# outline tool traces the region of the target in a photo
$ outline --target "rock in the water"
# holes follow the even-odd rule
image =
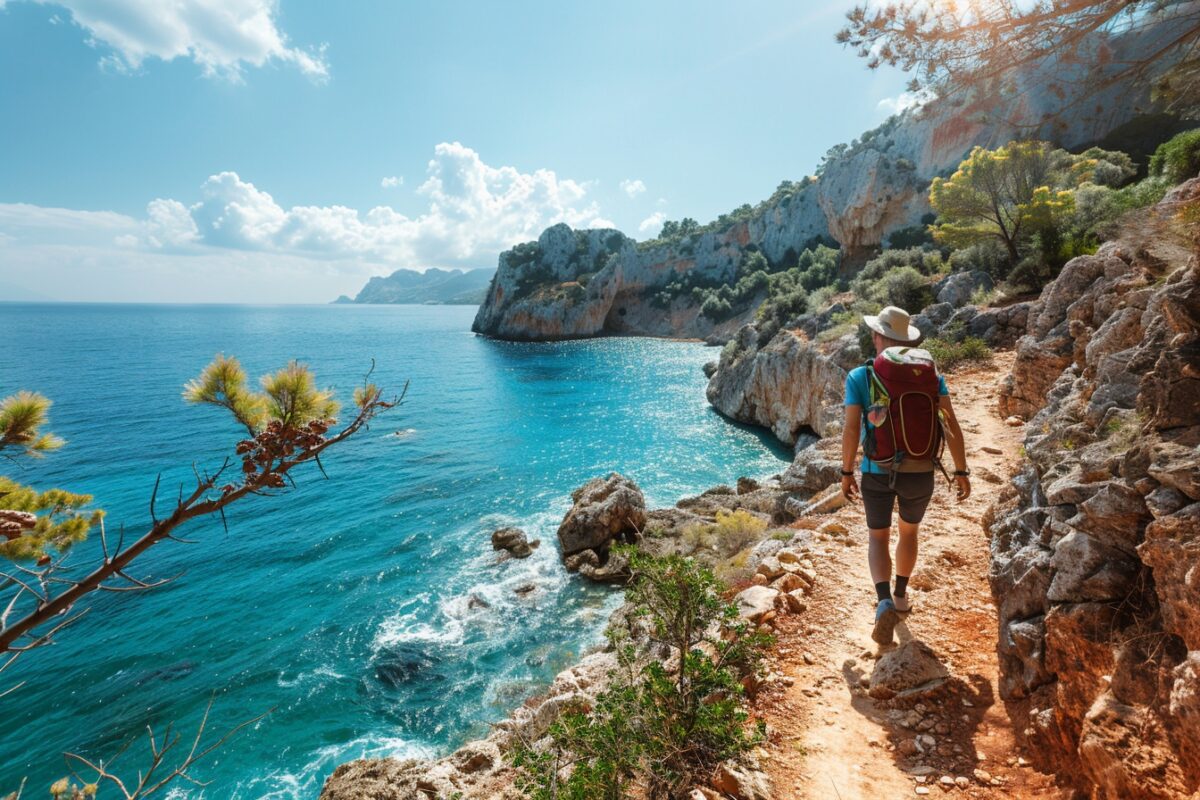
[[[899,695],[910,696],[923,694],[936,688],[944,682],[949,673],[928,645],[918,640],[908,640],[895,649],[885,653],[876,663],[871,675],[869,693],[873,698],[888,699]]]
[[[529,541],[525,532],[518,528],[512,527],[500,528],[491,534],[492,549],[506,551],[515,558],[527,558],[540,544],[540,540]]]
[[[605,477],[593,479],[572,493],[573,505],[558,529],[558,536],[564,559],[585,551],[592,551],[603,557],[613,540],[634,540],[645,525],[646,517],[645,499],[639,487],[631,480],[616,473],[612,473]]]

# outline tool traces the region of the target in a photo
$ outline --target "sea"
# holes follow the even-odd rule
[[[653,506],[667,506],[716,484],[780,472],[790,455],[762,433],[716,415],[705,400],[702,366],[718,352],[697,343],[638,338],[606,338],[549,344],[496,342],[470,333],[474,306],[0,304],[0,397],[27,388],[53,399],[49,428],[68,443],[42,459],[3,460],[0,473],[38,488],[59,487],[92,495],[106,517],[108,539],[130,541],[148,529],[155,481],[160,517],[194,484],[193,469],[212,470],[231,454],[242,433],[223,410],[185,404],[181,390],[218,352],[238,357],[254,380],[296,358],[347,402],[366,376],[405,401],[323,456],[324,475],[313,465],[296,470],[294,487],[276,496],[247,498],[220,518],[195,520],[136,561],[130,574],[142,581],[173,580],[154,591],[92,594],[74,610],[87,612],[45,647],[25,654],[1,674],[0,726],[0,797],[26,781],[26,796],[41,797],[52,781],[69,774],[64,752],[115,761],[115,773],[132,776],[151,762],[147,733],[177,732],[188,745],[207,709],[206,742],[261,714],[191,771],[202,786],[176,782],[174,798],[314,798],[336,765],[360,757],[428,757],[449,752],[549,685],[555,674],[604,641],[601,631],[620,594],[565,573],[554,536],[576,486],[614,469],[636,480]],[[491,531],[514,524],[542,543],[528,560],[501,560],[490,546]],[[100,557],[98,536],[76,547],[68,563],[79,575]],[[538,588],[524,598],[513,591],[530,582]]]

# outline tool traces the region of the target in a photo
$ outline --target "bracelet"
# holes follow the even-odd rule
[[[971,475],[971,473],[969,469],[965,470],[957,470],[953,472],[953,475],[958,476],[962,476],[967,477]]]
[[[841,475],[844,477],[853,477],[855,473],[853,471],[841,470]]]

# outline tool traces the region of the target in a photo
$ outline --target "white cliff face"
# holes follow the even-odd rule
[[[841,429],[843,389],[847,372],[859,362],[858,338],[852,334],[823,347],[790,330],[781,330],[763,347],[757,347],[757,332],[752,325],[741,330],[723,353],[716,372],[711,377],[707,389],[707,399],[721,413],[738,421],[768,427],[780,441],[794,446],[799,435],[808,430],[821,437],[835,436]]]
[[[544,230],[538,241],[501,253],[498,269],[475,319],[473,330],[500,338],[519,340],[547,340],[594,336],[602,331],[606,317],[622,281],[623,263],[635,253],[635,243],[617,231],[609,229],[574,231],[564,223]]]

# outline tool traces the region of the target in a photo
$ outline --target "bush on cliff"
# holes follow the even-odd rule
[[[935,178],[931,184],[929,200],[939,219],[932,228],[936,241],[953,248],[968,247],[990,239],[1004,246],[1010,267],[1014,267],[1028,251],[1035,235],[1042,237],[1038,249],[1055,257],[1058,251],[1046,243],[1055,240],[1054,234],[1064,229],[1074,209],[1074,191],[1084,184],[1117,187],[1131,179],[1136,171],[1127,154],[1092,148],[1079,154],[1072,154],[1044,142],[1015,141],[994,150],[976,146],[950,178]]]
[[[700,550],[712,550],[724,557],[732,556],[750,544],[756,541],[767,528],[767,522],[743,509],[732,510],[721,509],[716,512],[715,523],[698,523],[687,528],[683,534],[683,543],[694,553]]]
[[[627,596],[634,609],[631,616],[647,633],[638,644],[610,631],[620,666],[589,708],[577,708],[562,715],[549,729],[550,746],[536,748],[527,742],[514,748],[509,757],[518,771],[517,787],[532,800],[620,800],[633,796],[659,800],[681,796],[696,783],[705,783],[717,764],[751,750],[763,734],[749,727],[739,675],[758,670],[762,652],[771,641],[739,617],[735,606],[722,599],[723,586],[706,567],[683,557],[650,558],[634,552],[629,555],[634,578]]]
[[[1149,162],[1149,173],[1153,176],[1163,176],[1172,184],[1177,184],[1196,176],[1200,171],[1200,127],[1177,135],[1158,147]]]

